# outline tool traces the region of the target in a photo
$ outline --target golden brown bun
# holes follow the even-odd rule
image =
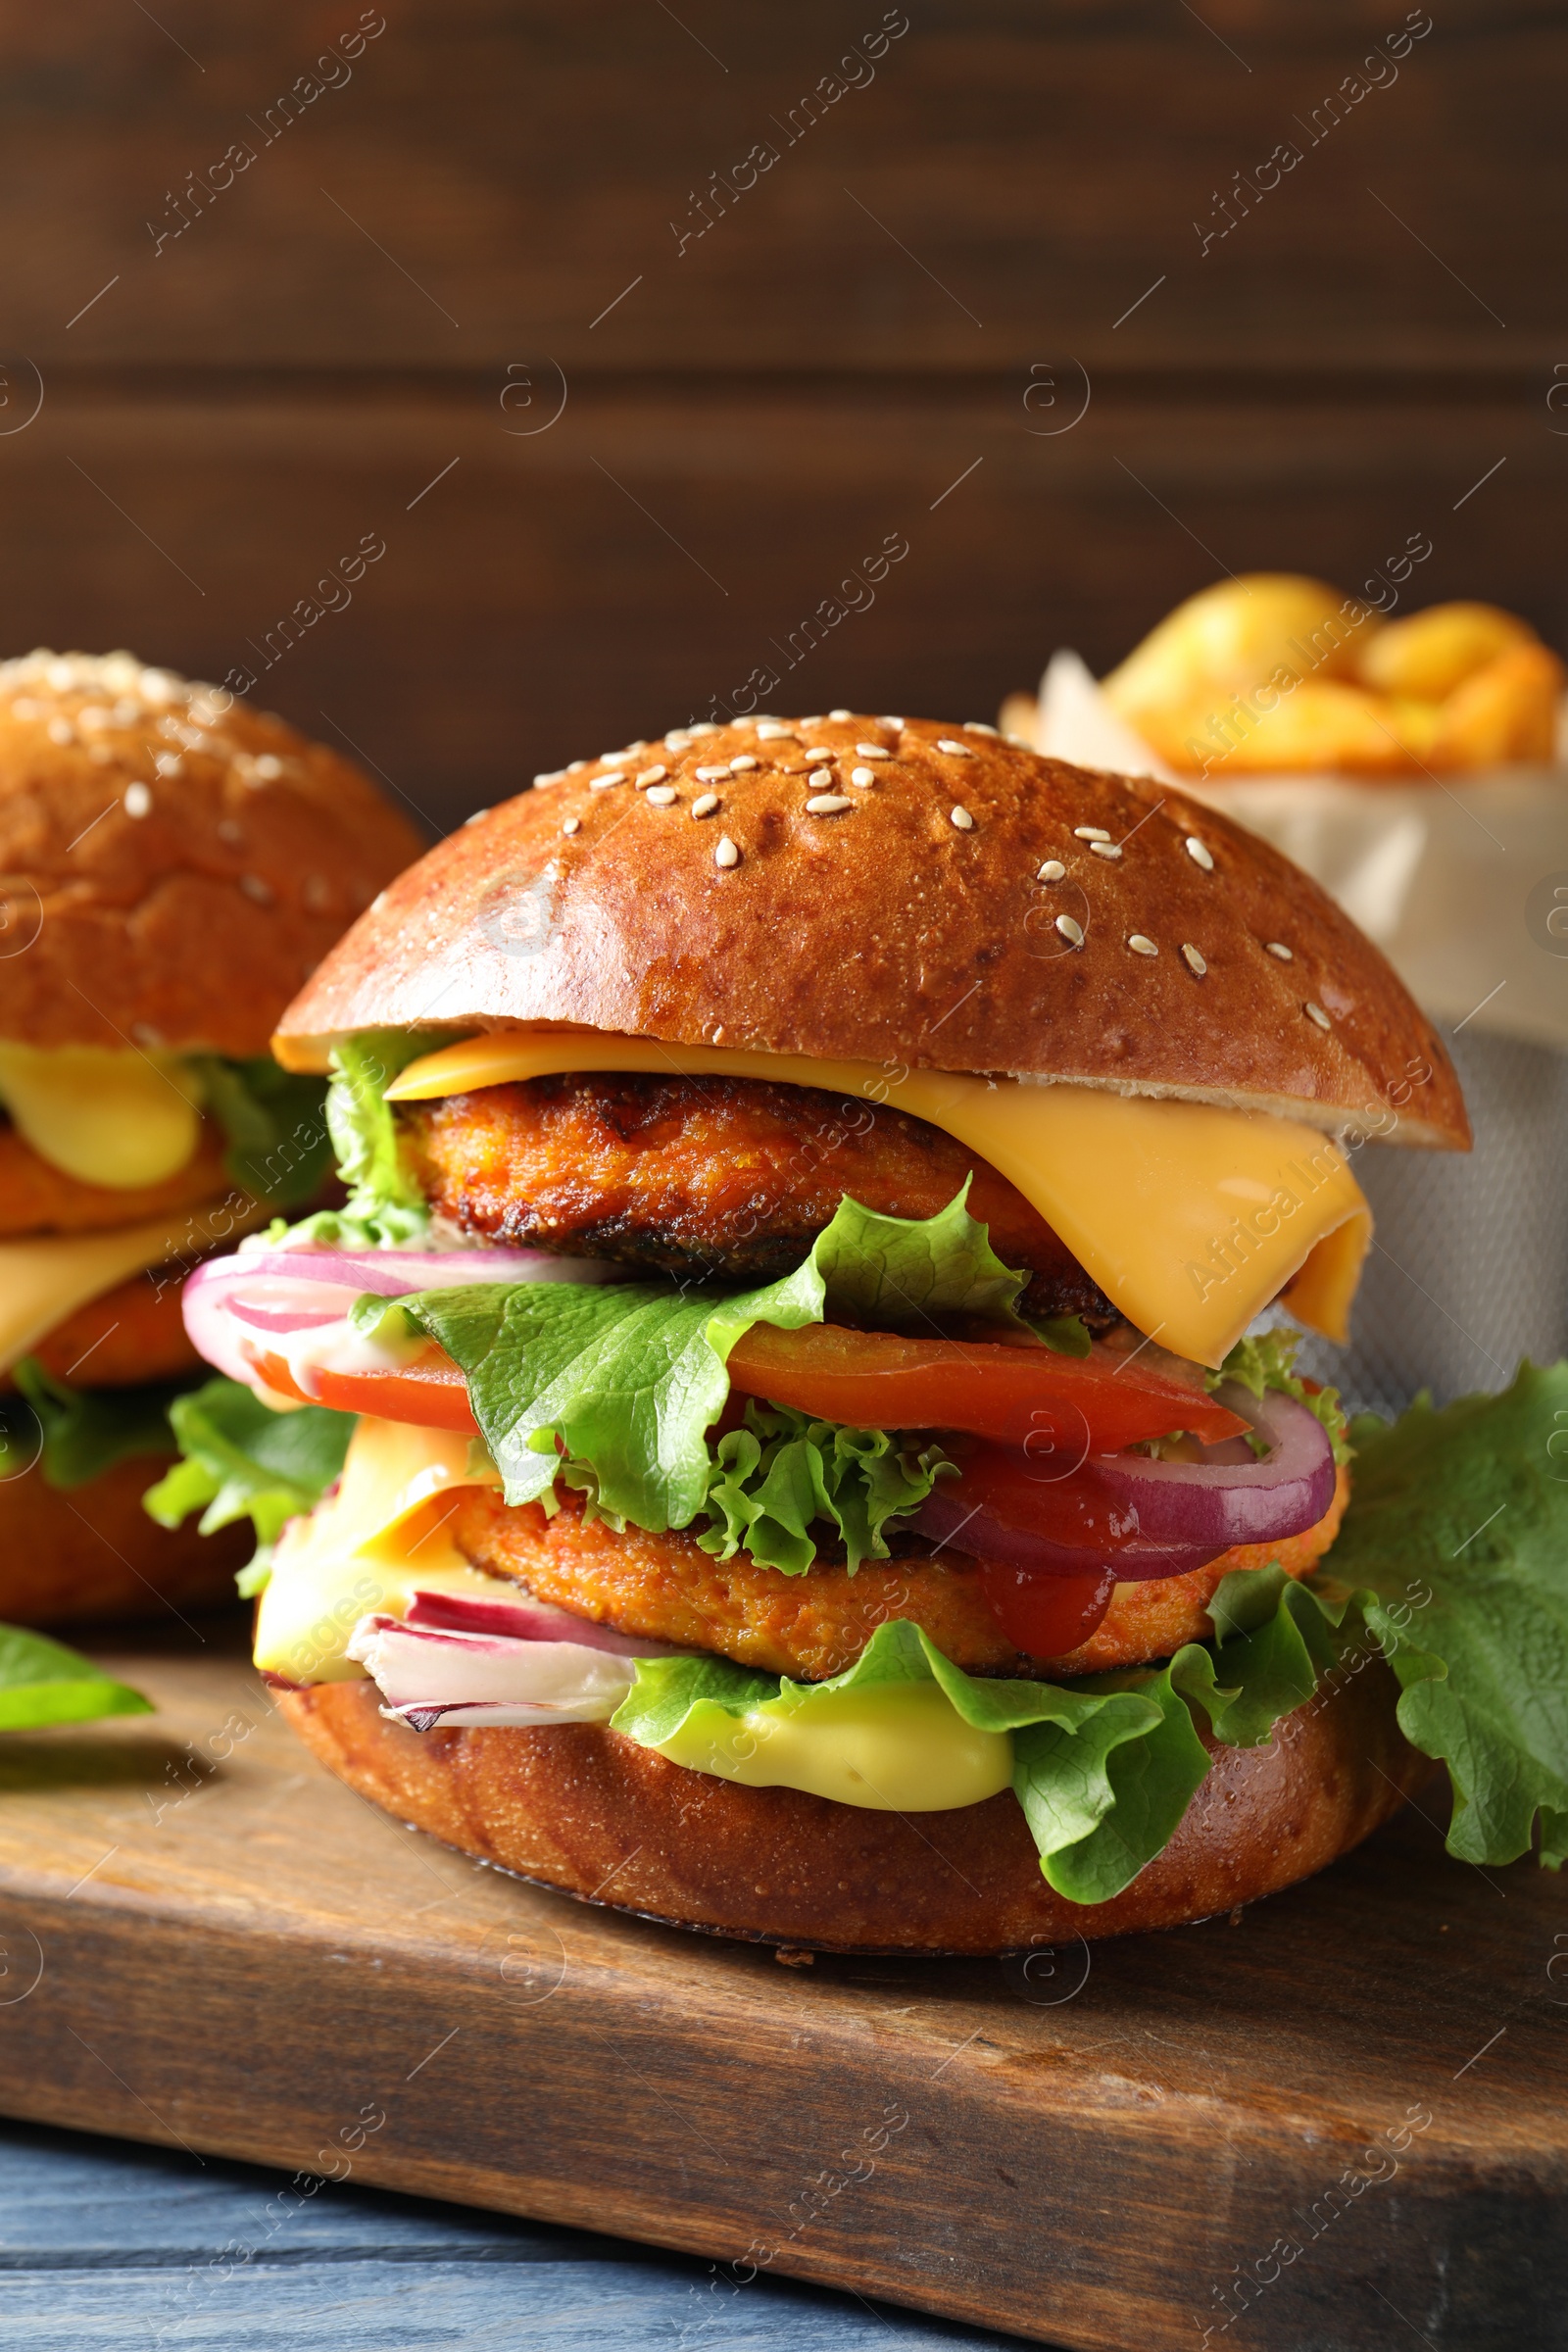
[[[419,836],[350,762],[215,688],[189,683],[120,653],[102,658],[38,654],[0,664],[0,1039],[40,1046],[138,1046],[262,1054],[277,1013],[348,922],[421,847]]]
[[[141,1507],[141,1496],[171,1466],[172,1456],[142,1455],[122,1462],[95,1480],[68,1492],[51,1488],[36,1468],[0,1485],[0,1623],[57,1625],[134,1616],[154,1620],[175,1612],[234,1601],[234,1574],[248,1558],[250,1530],[244,1524],[202,1538],[193,1519],[174,1532],[158,1527]]]
[[[374,1686],[350,1682],[280,1693],[281,1709],[318,1758],[362,1794],[460,1850],[578,1896],[709,1933],[837,1950],[980,1954],[1183,1924],[1250,1902],[1309,1876],[1363,1839],[1432,1769],[1396,1732],[1393,1675],[1375,1660],[1321,1705],[1308,1704],[1278,1727],[1274,1743],[1253,1749],[1214,1748],[1214,1764],[1168,1847],[1112,1902],[1083,1908],[1047,1886],[1020,1808],[1006,1791],[978,1806],[907,1820],[785,1789],[751,1789],[676,1766],[601,1725],[417,1733],[381,1717]]]
[[[280,1056],[294,1067],[320,1066],[333,1036],[377,1025],[547,1023],[779,1053],[1046,1076],[1296,1115],[1330,1129],[1364,1119],[1396,1089],[1398,1141],[1465,1149],[1470,1131],[1446,1051],[1384,958],[1317,885],[1259,839],[1180,794],[1068,766],[974,727],[853,716],[799,724],[787,741],[738,722],[686,743],[642,745],[501,806],[442,843],[393,885],[325,960],[279,1024]],[[630,779],[644,765],[663,766],[676,800],[660,807]],[[843,809],[808,814],[823,763]],[[897,749],[855,785],[858,742]],[[759,764],[720,783],[695,775],[738,757]],[[1075,832],[1100,827],[1122,855],[1106,858]],[[694,823],[693,801],[711,791],[721,806]],[[1059,914],[1083,929],[1078,949],[1055,926]],[[596,792],[590,776],[608,771],[628,779]],[[714,854],[727,838],[739,862],[720,867]],[[1051,859],[1067,869],[1057,882],[1038,878]]]

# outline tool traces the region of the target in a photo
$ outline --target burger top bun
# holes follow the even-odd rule
[[[838,714],[684,729],[574,766],[476,818],[398,879],[328,956],[285,1014],[275,1046],[290,1067],[320,1067],[333,1037],[371,1026],[565,1024],[692,1044],[1058,1079],[1298,1116],[1325,1128],[1384,1123],[1393,1104],[1395,1141],[1463,1150],[1470,1134],[1457,1082],[1443,1046],[1384,958],[1314,882],[1257,838],[1177,792],[1050,760],[983,726]]]
[[[237,1056],[264,1054],[278,1011],[349,922],[423,845],[415,830],[349,761],[214,687],[189,682],[120,652],[103,657],[40,653],[0,663],[0,1039],[44,1048],[82,1046],[207,1050]]]

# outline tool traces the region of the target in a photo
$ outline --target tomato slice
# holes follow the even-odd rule
[[[1242,1433],[1247,1424],[1199,1386],[1099,1346],[1086,1357],[1066,1356],[1045,1348],[912,1338],[822,1324],[788,1332],[759,1323],[736,1343],[727,1361],[733,1389],[843,1424],[879,1429],[953,1429],[1026,1447],[1038,1463],[1049,1454],[1063,1472],[1091,1452],[1109,1451],[1182,1429],[1208,1444]]]
[[[341,1411],[475,1436],[480,1432],[468,1399],[465,1376],[455,1362],[433,1344],[414,1360],[382,1370],[311,1370],[312,1390],[299,1386],[285,1358],[247,1342],[242,1350],[250,1357],[258,1378],[277,1394],[302,1401],[322,1404]]]

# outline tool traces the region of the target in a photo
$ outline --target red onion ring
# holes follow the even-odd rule
[[[1324,1427],[1303,1403],[1270,1391],[1259,1403],[1231,1383],[1220,1396],[1269,1443],[1269,1454],[1258,1460],[1239,1439],[1205,1450],[1201,1462],[1162,1461],[1129,1451],[1092,1456],[1073,1481],[1125,1541],[1088,1549],[965,1495],[963,1479],[941,1481],[914,1518],[918,1530],[944,1545],[1039,1575],[1085,1575],[1099,1566],[1111,1566],[1118,1582],[1165,1580],[1206,1564],[1237,1545],[1282,1541],[1316,1524],[1330,1509],[1337,1482],[1332,1444]],[[1051,1513],[1051,1496],[1042,1491],[1042,1518]]]

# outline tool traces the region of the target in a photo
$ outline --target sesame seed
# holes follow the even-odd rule
[[[969,810],[961,805],[956,805],[950,811],[950,821],[956,828],[963,831],[973,830],[975,821]]]
[[[728,764],[730,774],[738,774],[757,769],[760,762],[752,755],[741,755],[731,760]]]
[[[57,716],[49,721],[46,731],[50,740],[58,745],[65,746],[76,741],[76,730],[68,719]]]
[[[1109,842],[1095,841],[1090,844],[1091,852],[1110,860],[1119,859],[1122,856],[1122,846]]]
[[[646,799],[651,805],[667,806],[673,804],[677,798],[675,787],[665,784],[652,786],[647,790]]]
[[[873,786],[876,781],[875,770],[869,766],[858,765],[851,772],[851,782],[857,786],[864,788]]]
[[[567,776],[573,776],[585,770],[590,763],[587,760],[577,759],[568,763],[566,771]]]
[[[1303,1006],[1304,1013],[1320,1028],[1326,1031],[1331,1027],[1330,1017],[1316,1003],[1308,1002]]]
[[[637,788],[642,789],[664,780],[668,772],[667,765],[657,763],[639,772],[634,779]]]
[[[1185,842],[1187,853],[1203,871],[1212,871],[1214,862],[1212,856],[1202,841],[1195,836],[1188,836]]]
[[[667,748],[678,751],[688,747],[692,739],[692,732],[684,729],[673,729],[666,733],[662,740]]]
[[[1035,747],[1029,738],[1010,732],[1004,735],[1003,740],[1012,747],[1033,751]]]
[[[565,835],[575,835],[580,829],[581,819],[573,814],[563,821],[562,832]]]
[[[155,771],[161,776],[177,776],[183,772],[182,760],[177,754],[164,753],[156,756],[154,761]]]
[[[254,761],[254,772],[256,777],[263,781],[273,781],[283,774],[283,762],[273,755],[262,755]]]
[[[895,731],[901,731],[905,728],[906,722],[902,716],[883,715],[879,723]]]
[[[808,779],[808,783],[820,789],[830,786],[834,780],[832,770],[824,765],[810,770]]]
[[[704,818],[717,810],[720,806],[719,796],[711,792],[702,794],[691,806],[691,814],[693,818]]]
[[[814,815],[830,815],[839,813],[854,808],[854,802],[846,796],[830,793],[819,793],[808,798],[806,804],[807,811]]]
[[[939,738],[936,743],[936,749],[945,755],[966,758],[975,757],[972,748],[952,738]]]
[[[1127,944],[1130,949],[1141,956],[1157,956],[1158,952],[1156,944],[1144,934],[1133,934],[1128,937]]]
[[[836,757],[835,747],[811,747],[804,750],[803,756],[808,760],[817,761],[830,760]]]
[[[1060,914],[1055,919],[1055,929],[1073,948],[1081,948],[1084,941],[1084,933],[1080,924],[1069,914]]]
[[[759,721],[757,731],[759,740],[777,740],[791,737],[795,730],[787,723],[779,721]]]
[[[243,829],[235,820],[226,817],[219,820],[216,829],[219,838],[230,846],[242,846],[244,839]]]
[[[725,869],[736,867],[740,859],[740,852],[732,840],[726,835],[721,838],[715,848],[714,855],[715,865]]]
[[[988,737],[996,738],[999,732],[997,728],[984,722],[962,722],[964,732],[972,732]]]
[[[1112,838],[1109,832],[1104,829],[1093,826],[1081,826],[1074,829],[1075,838],[1092,843],[1108,843]]]
[[[847,709],[836,709],[829,711],[828,716],[835,721],[847,721],[853,718],[856,714]]]
[[[1266,942],[1266,952],[1283,962],[1288,962],[1294,959],[1293,952],[1286,944],[1276,941]]]
[[[596,791],[616,787],[624,784],[627,779],[623,771],[613,770],[590,779],[590,789]]]
[[[555,771],[546,771],[534,774],[532,781],[533,788],[538,789],[549,787],[564,781],[566,773],[566,769],[559,769]]]
[[[134,818],[142,818],[148,814],[152,806],[152,795],[146,783],[138,781],[129,784],[124,791],[122,804],[126,814]]]
[[[1195,975],[1200,977],[1205,975],[1207,970],[1206,960],[1199,950],[1193,945],[1184,943],[1181,949],[1181,954],[1189,968]]]
[[[46,682],[56,692],[68,692],[74,681],[74,672],[71,662],[63,659],[58,659],[49,663],[45,673]]]
[[[180,681],[166,671],[149,668],[141,671],[139,683],[142,698],[149,703],[160,704],[173,701],[179,690]],[[67,670],[66,686],[74,682],[69,664],[56,664],[51,667],[50,682],[56,684],[56,672],[63,667]]]
[[[275,892],[264,878],[252,873],[240,876],[239,883],[240,890],[255,903],[262,906],[271,905],[275,899]]]
[[[691,738],[705,737],[720,731],[719,727],[716,722],[696,722],[691,725],[687,732]]]
[[[1041,882],[1054,883],[1065,877],[1066,866],[1059,860],[1052,858],[1044,862],[1039,869],[1038,878]]]
[[[886,748],[878,745],[866,743],[858,743],[855,748],[857,756],[862,759],[878,760],[887,760],[892,756]]]
[[[723,780],[727,780],[731,771],[729,765],[699,766],[693,771],[696,780],[706,783]]]

